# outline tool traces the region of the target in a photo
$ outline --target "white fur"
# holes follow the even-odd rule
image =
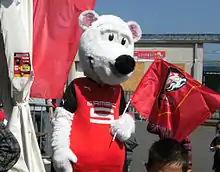
[[[77,163],[77,158],[75,154],[71,151],[69,147],[70,145],[70,139],[69,139],[71,128],[72,122],[74,115],[74,114],[69,112],[63,108],[59,107],[55,110],[54,118],[52,122],[53,127],[53,131],[52,135],[51,144],[53,151],[53,160],[56,171],[65,172],[72,172],[72,167],[71,162],[75,163],[76,161]]]
[[[128,140],[131,136],[131,134],[135,132],[135,121],[134,116],[128,113],[123,114],[118,120],[113,121],[111,125],[110,130],[113,136],[116,134],[117,134],[116,136],[119,140],[124,141]]]
[[[5,118],[3,122],[6,127],[8,123],[8,122]]]
[[[79,22],[84,31],[81,36],[79,47],[79,57],[81,65],[86,76],[90,77],[97,82],[101,82],[106,84],[113,85],[119,84],[127,80],[131,76],[132,72],[126,75],[122,75],[118,74],[111,68],[111,64],[114,64],[116,58],[122,55],[128,55],[132,57],[134,56],[134,43],[140,39],[141,35],[141,30],[139,25],[135,22],[128,22],[128,23],[124,21],[120,18],[116,16],[110,15],[105,15],[99,16],[94,12],[88,11],[84,11],[79,17]],[[94,21],[90,23],[89,27],[82,24],[86,13],[90,13],[90,18],[92,18],[91,15],[94,15]],[[138,33],[137,35],[133,35],[130,29],[131,24],[136,26],[138,30],[134,33]],[[114,40],[110,41],[108,40],[109,34],[114,34]],[[93,67],[92,69],[88,57],[93,57],[92,63]],[[121,42],[123,38],[126,39],[126,44],[122,46]]]

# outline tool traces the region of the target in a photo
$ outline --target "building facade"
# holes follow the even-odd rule
[[[183,69],[194,77],[198,81],[202,82],[203,78],[203,72],[204,50],[203,52],[204,43],[220,43],[220,34],[143,34],[142,39],[135,44],[135,53],[136,67],[134,72],[131,78],[127,81],[122,84],[122,85],[125,90],[134,91],[143,76],[155,58],[162,58],[178,66]],[[77,55],[73,64],[72,68],[70,72],[69,81],[75,78],[83,76],[83,72],[80,66],[78,55]]]

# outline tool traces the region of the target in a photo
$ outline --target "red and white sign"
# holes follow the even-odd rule
[[[158,58],[164,59],[166,56],[166,51],[134,51],[134,53],[135,57],[140,59],[152,61]]]
[[[31,68],[30,57],[29,53],[21,53],[18,52],[14,53],[14,77],[28,77],[30,76]]]

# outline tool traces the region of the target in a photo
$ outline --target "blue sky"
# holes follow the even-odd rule
[[[96,4],[95,9],[97,13],[102,14],[113,14],[119,16],[125,20],[133,20],[139,23],[144,33],[220,33],[220,0],[96,0]],[[220,45],[206,45],[206,51],[220,50]],[[220,60],[220,53],[219,55],[205,55],[211,58],[215,58],[218,56]]]

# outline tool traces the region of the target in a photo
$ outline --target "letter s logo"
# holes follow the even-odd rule
[[[90,121],[91,123],[102,124],[111,124],[111,123],[114,119],[114,115],[111,113],[114,113],[114,109],[113,108],[99,107],[91,107],[90,110]],[[105,112],[107,113],[102,113]]]

